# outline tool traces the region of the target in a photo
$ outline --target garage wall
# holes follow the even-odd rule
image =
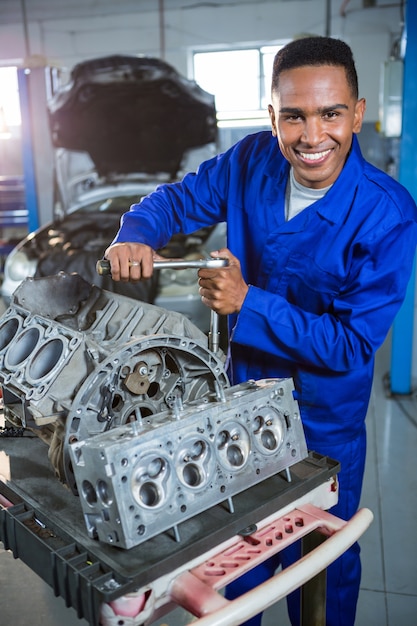
[[[393,41],[399,37],[401,30],[400,2],[353,0],[300,0],[200,2],[187,0],[143,1],[132,2],[128,0],[92,2],[87,0],[81,5],[76,1],[60,0],[26,0],[26,25],[18,10],[20,3],[5,0],[0,5],[0,63],[6,64],[7,60],[21,62],[27,57],[39,56],[54,64],[70,69],[80,61],[113,53],[144,54],[164,58],[183,74],[188,75],[189,49],[198,46],[220,46],[238,43],[272,42],[292,37],[301,33],[326,34],[326,23],[330,35],[342,38],[351,45],[357,62],[361,91],[368,101],[366,121],[378,120],[378,97],[380,66],[389,56]],[[327,13],[328,3],[331,7],[331,17]]]

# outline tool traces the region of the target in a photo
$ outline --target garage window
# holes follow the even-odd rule
[[[9,66],[5,67],[0,67],[0,138],[8,138],[11,134],[11,128],[20,126],[21,122],[19,96],[18,90],[17,69],[15,66]]]
[[[287,42],[283,41],[273,45],[261,46],[246,48],[222,50],[199,50],[193,52],[193,68],[194,78],[201,87],[215,96],[219,128],[235,127],[240,128],[256,127],[269,125],[267,106],[270,101],[270,86],[273,60],[276,53]]]

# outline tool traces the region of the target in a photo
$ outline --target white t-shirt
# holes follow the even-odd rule
[[[319,189],[315,189],[302,185],[295,180],[293,168],[291,168],[286,190],[285,209],[286,221],[288,221],[300,213],[304,209],[314,203],[325,195],[332,185]]]

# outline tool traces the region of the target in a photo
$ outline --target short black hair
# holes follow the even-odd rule
[[[278,89],[279,77],[282,71],[289,70],[304,66],[317,66],[330,65],[344,67],[348,83],[355,98],[358,99],[358,79],[352,51],[350,47],[343,41],[335,38],[320,36],[309,36],[293,40],[278,51],[274,59],[272,77],[272,92]]]

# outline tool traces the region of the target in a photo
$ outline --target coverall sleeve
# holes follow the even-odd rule
[[[129,211],[122,216],[120,229],[113,242],[130,242],[145,243],[156,249],[163,247],[171,238],[175,234],[180,233],[189,234],[202,227],[226,220],[227,174],[228,165],[226,156],[222,155],[201,163],[197,173],[188,173],[181,182],[161,185],[155,191],[144,198],[140,203],[132,205]]]
[[[376,350],[382,343],[404,298],[412,269],[417,239],[417,224],[408,219],[387,232],[383,238],[360,244],[356,253],[356,259],[348,282],[333,299],[328,311],[318,314],[305,310],[300,303],[292,303],[284,296],[251,286],[232,332],[232,341],[242,345],[252,347],[296,365],[302,364],[307,368],[342,372],[363,367],[373,356]]]

